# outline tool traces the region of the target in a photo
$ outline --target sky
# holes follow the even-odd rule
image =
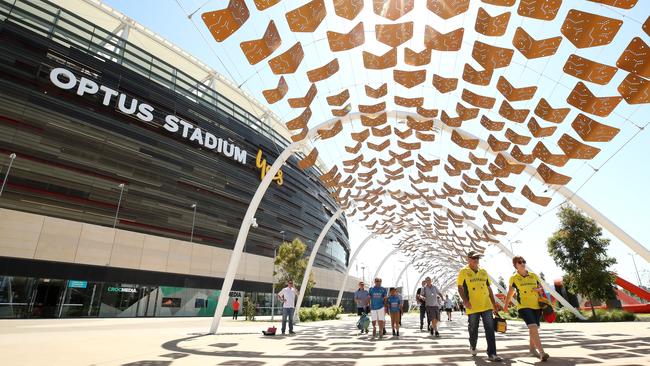
[[[309,70],[330,60],[325,30],[346,32],[359,21],[333,20],[329,15],[313,34],[299,36],[288,31],[286,23],[277,21],[287,12],[304,2],[284,1],[260,14],[224,43],[217,43],[208,32],[200,17],[201,13],[221,9],[228,4],[223,0],[144,0],[138,1],[108,0],[104,2],[170,41],[216,70],[266,105],[261,90],[275,87],[277,80],[264,61],[253,67],[247,63],[239,47],[240,42],[261,37],[269,19],[275,19],[284,41],[280,50],[286,49],[298,40],[302,42],[306,55],[299,71]],[[567,186],[646,247],[650,247],[650,195],[646,189],[650,178],[650,132],[637,128],[648,123],[650,109],[647,105],[628,105],[623,101],[608,118],[600,121],[621,128],[619,135],[609,143],[597,146],[604,150],[592,161],[571,161],[560,172],[574,177]],[[495,71],[494,81],[502,74],[516,86],[537,85],[552,106],[563,105],[576,80],[560,71],[568,55],[573,53],[612,65],[632,38],[637,36],[650,43],[648,35],[640,31],[640,26],[650,14],[650,9],[639,4],[629,12],[589,2],[579,2],[579,9],[625,20],[612,45],[578,50],[564,38],[556,56],[528,61],[516,52],[508,72]],[[525,256],[531,269],[545,274],[548,280],[561,277],[562,273],[554,264],[546,249],[546,240],[558,226],[555,208],[564,201],[559,194],[554,194],[550,206],[544,207],[531,204],[523,198],[513,200],[513,205],[527,208],[527,212],[518,223],[507,227],[504,243],[511,242],[515,254]],[[486,8],[491,15],[506,11],[474,1],[466,14],[441,22],[428,11],[414,11],[404,17],[418,24],[426,23],[443,33],[465,26],[464,44],[459,53],[452,56],[434,51],[430,67],[441,75],[459,75],[470,52],[473,39],[504,47],[512,46],[493,39],[486,39],[474,32],[473,24],[479,5]],[[361,49],[380,55],[388,49],[374,41],[374,31],[366,31],[367,45],[340,56],[341,70],[337,76],[318,84],[320,96],[335,94],[343,85],[358,91],[367,82],[375,86],[393,77],[385,72],[370,72],[361,68]],[[517,16],[515,8],[504,40],[510,41],[516,28],[520,26],[537,39],[561,35],[559,30],[574,1],[565,1],[554,22],[545,22]],[[377,239],[371,241],[362,252],[357,263],[352,266],[352,274],[360,276],[364,266],[367,281],[385,255],[393,249],[394,241]],[[612,240],[608,253],[617,259],[614,269],[620,276],[634,283],[638,283],[630,249],[606,231],[604,235]],[[405,97],[428,96],[442,109],[453,111],[458,95],[440,95],[428,82],[411,90],[392,84],[391,91]],[[507,280],[513,271],[510,260],[495,247],[489,247],[482,264],[494,278],[502,276]],[[328,167],[350,157],[340,149],[343,144],[350,146],[350,140],[337,137],[334,143],[316,142],[321,158]],[[385,284],[392,284],[408,261],[406,257],[395,255],[380,272]],[[424,154],[430,157],[459,153],[446,136],[437,140]],[[350,242],[353,251],[369,233],[356,218],[348,218]],[[598,96],[618,95],[615,88],[628,73],[620,70],[609,85],[601,86],[590,84],[589,88]],[[271,110],[283,120],[296,118],[297,112],[287,107],[285,102],[270,106]],[[635,260],[642,283],[650,287],[650,265],[637,255]],[[300,90],[306,91],[309,85],[295,76],[286,76],[290,87],[289,97],[298,96]],[[545,190],[545,186],[522,174],[511,182],[519,187],[528,182],[536,193]],[[416,30],[408,46],[420,51],[424,31]],[[321,107],[314,109],[313,121],[330,119],[329,110]],[[360,16],[367,25],[376,20],[368,4]],[[410,269],[406,275],[411,291],[420,275]],[[487,135],[483,129],[469,126],[468,131],[486,140]],[[494,89],[472,90],[483,94],[494,93]],[[577,112],[572,112],[562,125],[568,125]],[[534,109],[535,105],[520,104],[516,107]],[[359,131],[355,126],[346,126],[345,131]],[[256,12],[251,0],[247,0],[252,13]],[[364,103],[368,100],[356,100],[352,103]],[[498,113],[489,116],[499,120]]]

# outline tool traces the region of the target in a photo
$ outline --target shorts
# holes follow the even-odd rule
[[[375,310],[371,310],[370,314],[371,316],[371,320],[374,321],[385,321],[385,308],[382,307],[382,308]]]
[[[445,311],[448,312],[452,312],[452,308],[446,308]]]
[[[522,308],[518,310],[518,314],[520,318],[524,320],[527,326],[532,324],[536,324],[538,326],[540,325],[541,309]]]
[[[363,314],[361,313],[370,314],[370,309],[367,305],[367,307],[357,307],[357,315],[360,316]]]
[[[440,311],[438,306],[426,306],[427,315],[429,320],[432,321],[434,320],[439,321],[440,319]]]

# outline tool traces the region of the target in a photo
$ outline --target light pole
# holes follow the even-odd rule
[[[520,240],[516,240],[514,241],[510,241],[508,242],[510,247],[511,252],[513,252],[514,253],[512,244],[519,244],[523,242]]]
[[[118,187],[120,188],[120,193],[118,201],[118,203],[114,220],[113,229],[115,229],[116,225],[122,198],[123,192],[125,185],[124,183],[120,183]]]
[[[639,273],[635,262],[634,255],[635,254],[629,253],[628,253],[632,258],[633,263],[637,277],[638,283],[640,288],[642,285]]]
[[[282,236],[282,243],[286,242],[285,241],[285,231],[283,230],[279,232]]]
[[[362,265],[362,279],[365,283],[365,267],[366,269],[365,265]]]
[[[272,289],[271,298],[272,302],[271,307],[271,321],[274,321],[275,303],[275,296],[276,298],[275,289],[275,269],[276,253],[277,249],[274,244],[273,268],[272,279]]]
[[[192,221],[191,234],[190,241],[192,244],[193,240],[193,236],[195,224],[195,220],[197,205],[198,204],[194,203],[190,206],[193,210],[193,217]]]
[[[9,156],[10,159],[7,172],[6,173],[4,179],[0,188],[0,195],[1,197],[5,187],[14,159],[15,161],[16,155],[15,153],[11,153]]]

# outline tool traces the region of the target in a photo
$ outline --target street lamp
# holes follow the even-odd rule
[[[8,169],[3,180],[2,185],[0,188],[0,195],[1,197],[5,186],[14,160],[15,160],[16,156],[16,154],[15,153],[11,153],[9,156],[10,160],[9,162]]]
[[[286,242],[285,241],[285,231],[283,230],[279,232],[282,236],[282,243]]]
[[[116,225],[122,198],[123,192],[125,185],[124,183],[120,183],[118,186],[120,189],[120,193],[118,201],[118,203],[114,220],[113,229],[115,229]]]
[[[632,259],[634,266],[637,277],[638,283],[639,283],[639,287],[642,287],[642,285],[639,273],[635,262],[634,256],[635,255],[631,253],[627,253],[632,257]]]
[[[195,220],[197,205],[198,204],[194,203],[190,206],[193,210],[193,217],[192,221],[191,234],[190,241],[192,244],[193,240],[193,236],[195,224]]]
[[[513,247],[512,245],[515,244],[519,244],[523,242],[520,240],[516,240],[514,241],[510,241],[508,242],[510,247],[511,252],[514,254]]]

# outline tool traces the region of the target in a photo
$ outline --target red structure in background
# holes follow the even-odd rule
[[[635,313],[650,313],[650,292],[627,281],[616,275],[615,284],[642,299],[646,301],[646,303],[639,302],[637,299],[620,290],[619,288],[615,288],[615,290],[618,300],[620,300],[623,310]],[[560,291],[563,286],[562,279],[556,279],[554,283],[556,290]],[[604,309],[607,307],[601,304],[600,306],[595,306],[596,309]],[[591,309],[586,306],[579,309],[586,310]]]

